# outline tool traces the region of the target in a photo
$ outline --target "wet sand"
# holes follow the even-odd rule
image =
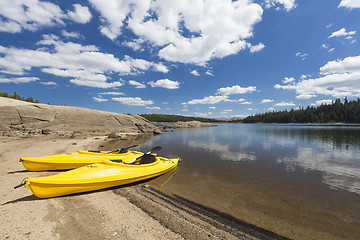
[[[0,180],[1,184],[0,193],[0,239],[7,239],[220,239],[281,239],[282,237],[221,213],[194,203],[183,198],[166,194],[149,186],[147,182],[99,191],[47,199],[40,199],[34,196],[28,188],[12,189],[25,178],[51,175],[57,172],[27,172],[21,164],[17,162],[18,157],[23,156],[32,157],[64,153],[87,149],[95,149],[112,150],[113,143],[103,137],[89,136],[79,136],[75,138],[69,138],[45,135],[31,137],[0,137]],[[150,137],[145,136],[134,140],[121,141],[126,146],[140,143]],[[167,173],[163,178],[161,185],[165,184],[172,173]],[[157,179],[158,183],[162,179]]]

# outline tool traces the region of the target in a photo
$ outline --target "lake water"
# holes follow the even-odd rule
[[[325,125],[233,124],[220,124],[216,127],[180,129],[153,137],[136,149],[146,151],[158,145],[163,149],[157,154],[168,157],[181,157],[182,161],[177,169],[151,181],[150,184],[168,193],[177,195],[225,213],[247,222],[290,238],[299,239],[359,239],[360,231],[360,125]]]

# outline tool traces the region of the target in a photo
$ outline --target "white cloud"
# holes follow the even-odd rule
[[[154,110],[160,110],[162,108],[158,107],[146,107],[147,109]]]
[[[341,29],[332,33],[328,38],[338,37],[345,36],[349,39],[352,39],[352,35],[356,34],[356,31],[354,31],[346,32],[346,29],[344,28]]]
[[[39,80],[39,78],[35,77],[20,77],[16,78],[0,78],[0,83],[13,83],[17,84],[22,83],[27,83]]]
[[[38,82],[41,84],[48,86],[57,86],[57,83],[50,81],[48,82]]]
[[[155,71],[165,73],[169,72],[168,68],[164,65],[161,63],[156,63],[158,64],[153,64],[153,66],[152,66],[154,70]]]
[[[71,82],[83,86],[106,88],[118,87],[122,85],[122,81],[109,82],[110,76],[116,73],[124,75],[138,74],[147,70],[159,71],[164,72],[163,64],[154,63],[141,59],[134,59],[126,55],[122,61],[117,58],[112,54],[102,53],[95,45],[81,45],[77,43],[60,41],[58,36],[52,35],[44,35],[42,40],[37,43],[41,48],[34,50],[0,46],[0,72],[15,75],[26,75],[33,68],[39,68],[43,72],[57,76],[68,78],[72,78]]]
[[[329,44],[322,44],[321,48],[322,47],[324,49],[328,49],[329,48]]]
[[[0,31],[10,32],[13,33],[20,32],[24,29],[32,31],[38,30],[39,28],[47,26],[65,25],[64,20],[72,20],[81,23],[85,23],[89,21],[91,17],[91,15],[87,7],[85,7],[79,4],[74,4],[75,12],[67,10],[67,14],[57,5],[48,1],[30,0],[32,1],[24,0],[2,0],[0,3]]]
[[[109,99],[105,99],[100,96],[98,97],[92,97],[94,101],[99,102],[107,102],[108,100]]]
[[[256,87],[252,86],[246,87],[241,87],[237,85],[234,85],[236,86],[222,88],[218,89],[216,94],[226,95],[237,94],[241,94],[250,93],[256,91]]]
[[[180,84],[180,82],[174,81],[172,81],[168,79],[161,79],[154,82],[155,81],[150,81],[148,84],[153,87],[160,87],[168,89],[178,89]]]
[[[244,102],[238,103],[244,105],[249,105],[253,103],[251,102],[246,101]]]
[[[120,92],[103,92],[99,93],[99,95],[126,95],[124,93]]]
[[[276,109],[272,107],[270,107],[269,109],[268,107],[268,111],[274,111]]]
[[[294,55],[297,57],[299,57],[304,61],[309,54],[300,52],[298,52]]]
[[[281,101],[280,103],[277,103],[273,106],[278,106],[282,107],[287,106],[295,106],[295,105],[292,101],[288,102]]]
[[[275,7],[276,7],[277,5],[277,10],[281,10],[280,9],[278,6],[278,5],[283,5],[283,7],[287,10],[285,11],[289,11],[297,7],[296,6],[295,0],[265,0],[266,8]]]
[[[129,84],[135,86],[135,88],[141,89],[142,88],[146,88],[146,85],[133,80],[129,80]]]
[[[142,44],[146,43],[145,42],[144,39],[136,39],[132,41],[125,41],[123,44],[123,45],[133,49],[133,50],[138,51],[144,51],[144,47],[143,49]]]
[[[249,1],[213,0],[196,0],[170,1],[156,0],[158,1],[142,0],[134,0],[124,1],[110,0],[105,4],[100,0],[89,0],[100,13],[104,20],[100,30],[104,35],[113,40],[117,38],[125,28],[131,30],[137,38],[132,39],[133,44],[137,49],[141,49],[140,44],[149,44],[155,49],[159,49],[158,56],[168,61],[205,65],[207,61],[216,58],[220,58],[237,53],[247,48],[247,39],[253,36],[253,26],[261,20],[263,11],[260,5]],[[156,18],[148,17],[156,14]],[[261,45],[259,44],[255,48],[259,49]]]
[[[224,101],[228,100],[228,96],[224,95],[220,95],[216,96],[213,96],[205,97],[202,99],[194,99],[186,103],[191,105],[198,104],[215,104]]]
[[[69,38],[82,38],[84,37],[80,34],[76,32],[67,32],[66,30],[62,30],[61,33],[64,37]]]
[[[356,0],[342,0],[339,5],[338,7],[344,7],[352,9],[355,8],[360,8],[360,1]]]
[[[209,109],[216,109],[216,107],[209,107]]]
[[[264,99],[260,102],[263,104],[272,102],[275,100],[269,99]]]
[[[292,77],[288,78],[290,77],[285,77],[283,81],[282,82],[286,84],[287,83],[289,83],[295,81],[295,78]]]
[[[262,43],[257,44],[259,45],[251,45],[250,48],[250,52],[253,53],[261,51],[264,47],[265,49],[265,45]]]
[[[119,97],[117,98],[112,98],[112,100],[120,102],[125,105],[136,106],[143,106],[152,105],[154,102],[150,100],[142,100],[141,98],[137,97]]]
[[[200,74],[196,71],[198,70],[194,70],[190,72],[192,75],[196,76],[200,76]]]
[[[319,100],[315,102],[317,103],[313,103],[310,105],[314,106],[324,104],[330,104],[334,101],[332,100],[327,100],[323,99],[325,100]]]
[[[88,8],[88,7],[83,6],[79,4],[74,4],[74,10],[76,11],[68,11],[68,14],[69,18],[76,22],[84,24],[90,21],[90,20],[92,16]]]
[[[251,86],[249,87],[244,88],[237,85],[234,86],[217,89],[216,96],[211,96],[205,97],[202,99],[194,99],[192,100],[187,102],[187,104],[215,104],[221,102],[242,102],[242,103],[239,104],[251,104],[251,102],[243,102],[245,99],[241,98],[237,100],[233,100],[229,99],[229,95],[236,94],[241,94],[250,93],[254,91],[256,91],[256,87]]]
[[[214,76],[214,74],[209,70],[208,69],[205,73],[205,74],[210,76]]]

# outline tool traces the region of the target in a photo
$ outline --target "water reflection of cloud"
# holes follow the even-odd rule
[[[206,142],[188,141],[187,143],[189,147],[196,148],[194,149],[199,148],[208,151],[206,152],[211,152],[217,154],[222,160],[241,161],[254,161],[258,158],[255,155],[237,151],[231,151],[229,145],[225,145],[214,142]]]
[[[325,152],[312,148],[298,147],[297,157],[284,157],[277,160],[278,163],[283,163],[289,171],[296,169],[300,166],[306,170],[312,170],[321,171],[323,174],[323,182],[333,188],[339,189],[343,189],[360,194],[360,170],[359,155],[357,151],[340,151],[332,149],[332,151]]]

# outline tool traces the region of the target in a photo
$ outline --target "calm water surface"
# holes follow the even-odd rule
[[[255,225],[294,239],[360,239],[360,126],[285,125],[271,124],[219,124],[217,127],[182,129],[156,136],[147,141],[138,149],[145,151],[159,145],[164,148],[157,154],[168,157],[181,157],[182,161],[177,169],[151,181],[150,183],[166,192],[178,195],[225,213]]]

